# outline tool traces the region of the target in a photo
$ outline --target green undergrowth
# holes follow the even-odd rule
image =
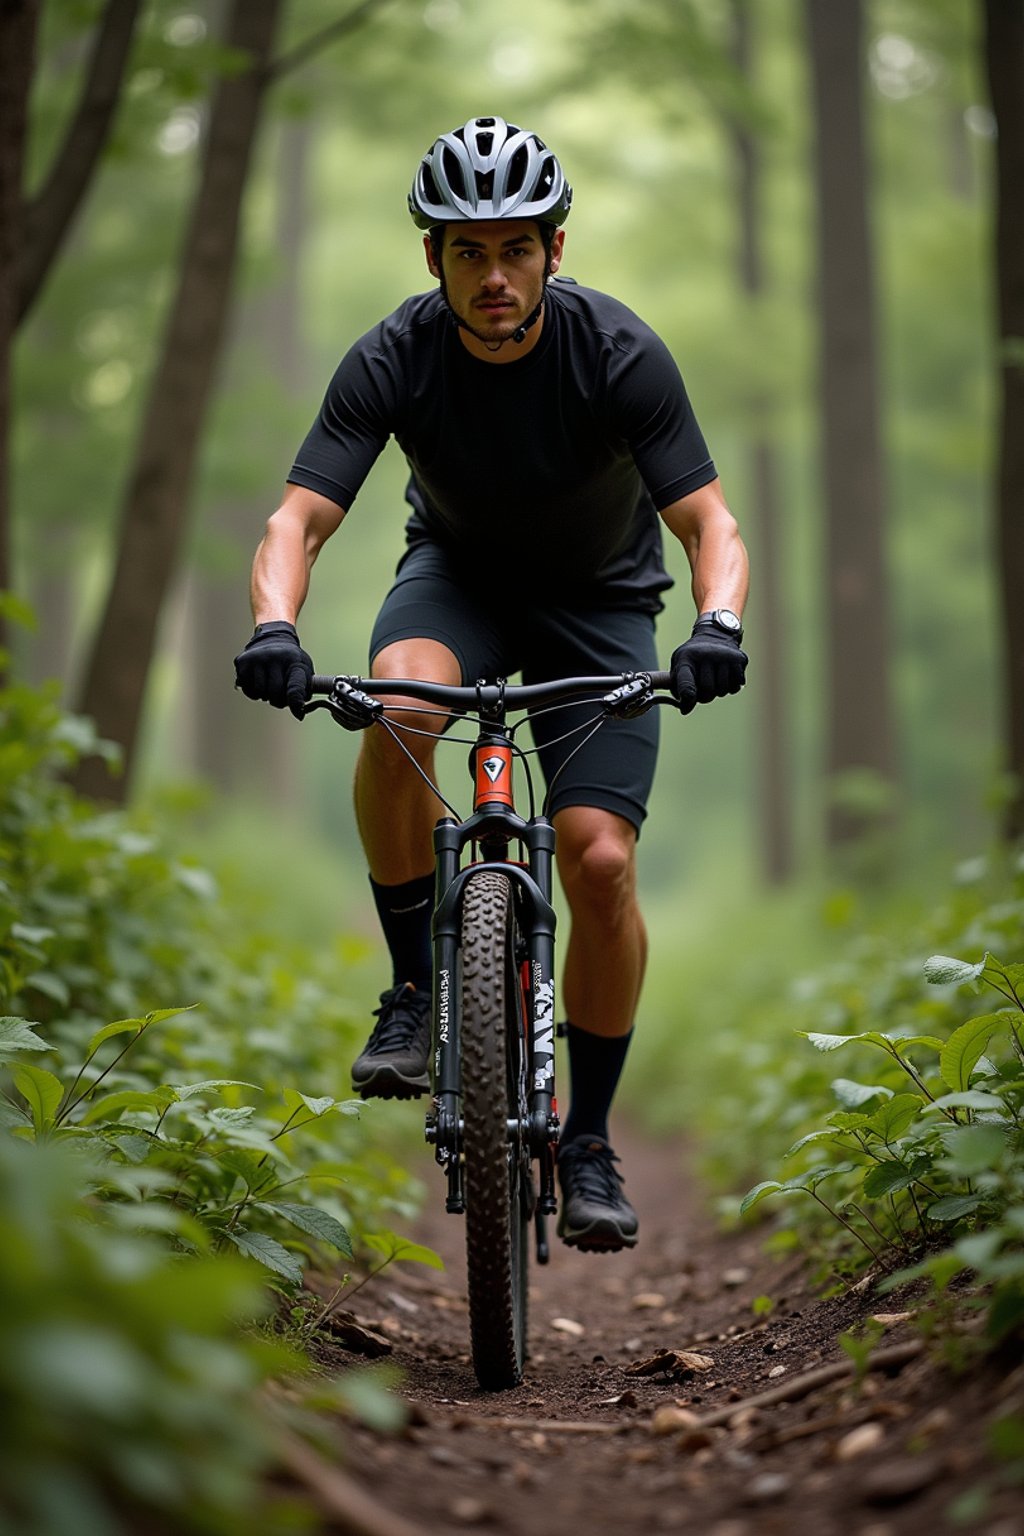
[[[134,1529],[272,1532],[304,1528],[300,1509],[262,1495],[279,1408],[260,1387],[280,1374],[310,1375],[304,1346],[323,1311],[303,1286],[310,1269],[335,1274],[339,1297],[367,1271],[397,1259],[434,1263],[434,1256],[394,1234],[419,1201],[383,1121],[337,1092],[364,1026],[347,1000],[345,942],[311,944],[275,929],[273,904],[261,889],[231,882],[228,896],[215,871],[178,851],[157,821],[100,811],[73,795],[61,775],[92,742],[88,726],[61,713],[52,694],[14,686],[0,694],[0,1410],[0,1531],[106,1536]],[[343,1381],[336,1387],[316,1384],[343,1411],[356,1402],[378,1416],[391,1412],[385,1395]]]
[[[834,895],[814,913],[807,895],[795,895],[772,931],[753,939],[736,963],[704,951],[697,967],[720,965],[696,1010],[708,1027],[681,1027],[675,1038],[662,1026],[654,1046],[663,1080],[686,1084],[675,1098],[653,1089],[662,1117],[693,1129],[718,1188],[733,1191],[721,1203],[727,1213],[756,1213],[772,1221],[772,1246],[818,1252],[825,1272],[850,1278],[869,1267],[884,1289],[914,1279],[926,1281],[932,1317],[956,1305],[980,1311],[986,1337],[998,1341],[1024,1327],[1024,862],[1000,853],[965,865],[926,900],[889,895],[871,920],[855,915],[853,899]],[[793,955],[813,960],[794,976]],[[742,914],[734,914],[730,935],[743,925]]]

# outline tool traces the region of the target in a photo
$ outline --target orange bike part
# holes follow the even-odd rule
[[[513,752],[510,745],[497,744],[480,748],[476,755],[475,786],[475,809],[479,810],[486,805],[500,804],[509,808],[514,808],[512,777]]]

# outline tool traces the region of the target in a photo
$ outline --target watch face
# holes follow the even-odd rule
[[[715,616],[719,627],[730,632],[739,632],[742,628],[741,620],[733,611],[726,609],[718,609]]]

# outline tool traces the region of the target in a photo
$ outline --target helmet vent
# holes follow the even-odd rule
[[[446,145],[442,165],[443,173],[457,198],[464,199],[468,196],[467,189],[462,167],[456,155]]]
[[[480,154],[488,156],[492,153],[494,135],[491,133],[483,133],[478,136],[477,142]]]

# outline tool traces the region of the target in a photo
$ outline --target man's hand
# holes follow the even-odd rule
[[[684,715],[690,713],[698,703],[707,703],[715,698],[738,692],[744,684],[748,658],[737,639],[707,624],[697,624],[690,639],[674,650],[670,664],[670,687]]]
[[[236,685],[251,699],[267,701],[276,708],[289,708],[298,720],[304,717],[303,705],[310,699],[314,668],[311,658],[301,647],[295,626],[285,621],[270,621],[256,626],[253,636],[235,659]]]

